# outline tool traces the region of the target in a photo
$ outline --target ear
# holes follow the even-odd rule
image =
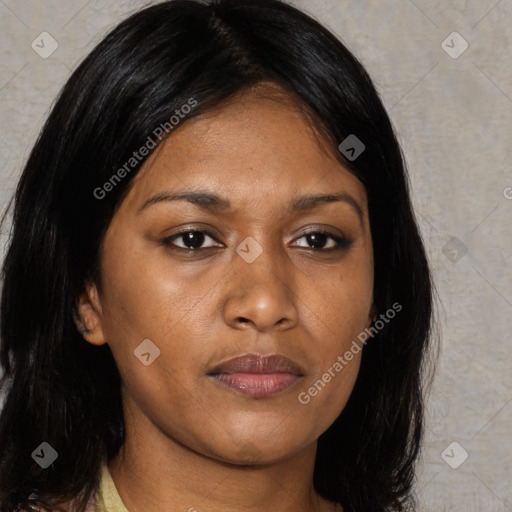
[[[78,299],[76,309],[73,316],[76,327],[84,339],[90,343],[99,346],[105,344],[106,342],[102,324],[102,310],[98,291],[96,285],[91,283],[86,283],[83,290]]]

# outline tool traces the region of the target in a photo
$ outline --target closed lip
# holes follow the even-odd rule
[[[212,368],[207,374],[211,375],[241,373],[267,374],[280,373],[286,373],[301,376],[305,373],[303,368],[298,364],[284,355],[279,354],[261,355],[262,354],[248,353],[232,358],[221,363]]]

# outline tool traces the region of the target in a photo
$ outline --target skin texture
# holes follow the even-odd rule
[[[80,327],[90,330],[83,337],[95,346],[108,342],[120,371],[127,436],[126,444],[108,466],[120,495],[129,510],[191,510],[217,512],[268,510],[283,512],[341,510],[314,492],[313,475],[317,438],[332,424],[346,404],[359,371],[360,352],[306,405],[299,402],[298,394],[309,389],[372,321],[373,255],[365,189],[361,182],[339,164],[291,101],[270,85],[238,96],[209,113],[184,121],[148,160],[134,180],[133,187],[114,216],[105,237],[102,258],[102,289],[88,282],[79,301]],[[304,368],[304,376],[290,388],[268,398],[252,398],[218,383],[206,374],[215,364],[248,352],[285,355]],[[138,212],[143,203],[159,192],[183,190],[206,190],[228,198],[233,208],[212,213],[186,201],[159,201]],[[359,203],[363,216],[362,221],[348,202],[323,203],[308,211],[290,214],[287,207],[295,195],[346,192]],[[160,242],[184,228],[211,231],[193,255],[186,248],[187,237],[174,238],[175,250]],[[316,244],[303,232],[324,228],[337,237],[343,233],[354,240],[349,248],[329,250],[338,244],[328,236]],[[133,352],[147,338],[160,349],[160,356],[145,367]],[[250,264],[236,252],[250,236],[263,248],[261,254]]]

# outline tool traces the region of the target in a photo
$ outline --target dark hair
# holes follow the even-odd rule
[[[100,464],[114,456],[125,440],[119,373],[108,344],[98,347],[85,342],[74,324],[77,299],[86,280],[99,281],[100,246],[110,221],[147,155],[100,200],[92,192],[110,179],[151,136],[159,145],[154,129],[165,125],[181,106],[192,100],[198,103],[186,117],[194,117],[263,82],[276,83],[291,95],[334,149],[340,162],[362,182],[367,192],[375,264],[374,299],[378,313],[384,313],[396,302],[403,310],[383,326],[364,349],[359,374],[349,402],[331,427],[319,439],[313,484],[320,495],[343,505],[345,512],[405,510],[414,504],[414,471],[422,440],[426,383],[436,359],[432,357],[434,288],[426,255],[410,201],[407,171],[394,131],[373,84],[362,65],[332,33],[304,13],[278,0],[174,0],[156,4],[137,12],[114,28],[80,64],[63,88],[28,159],[16,191],[12,233],[3,268],[4,281],[1,305],[1,342],[0,361],[4,371],[1,384],[5,399],[0,417],[0,512],[37,502],[49,508],[74,497],[81,512],[99,484]],[[57,449],[59,460],[44,470],[30,456],[42,441]],[[349,159],[337,146],[352,133],[366,146],[359,158]]]

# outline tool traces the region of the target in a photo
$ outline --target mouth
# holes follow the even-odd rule
[[[247,354],[229,360],[213,368],[207,375],[218,383],[243,394],[255,398],[264,398],[269,397],[288,389],[304,377],[304,372],[302,368],[287,357],[280,355],[272,355],[264,356],[256,354]]]

